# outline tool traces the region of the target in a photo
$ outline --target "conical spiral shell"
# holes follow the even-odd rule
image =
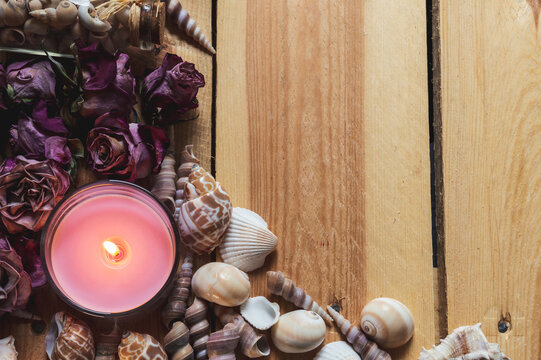
[[[182,321],[177,321],[173,323],[171,330],[164,336],[164,347],[166,352],[169,356],[169,360],[193,360],[194,358],[193,348],[191,346],[189,342],[189,337],[190,333],[188,328]]]
[[[185,258],[180,271],[168,299],[168,302],[162,311],[162,321],[165,326],[169,328],[174,321],[183,321],[185,316],[187,305],[187,301],[190,294],[191,283],[193,267],[192,253],[188,253]]]
[[[90,328],[82,321],[63,312],[58,312],[53,316],[49,330],[46,336],[46,351],[50,360],[94,360],[95,351],[94,348],[94,340]]]
[[[231,265],[219,262],[211,262],[200,267],[193,276],[192,281],[192,288],[195,295],[210,302],[225,306],[231,307],[240,305],[249,298],[250,288],[250,283],[247,274]]]
[[[294,282],[290,279],[286,278],[284,274],[280,272],[268,271],[267,274],[267,286],[273,294],[281,296],[286,300],[306,310],[314,311],[328,323],[332,323],[332,318],[302,289],[295,286]]]
[[[210,360],[235,360],[235,349],[238,343],[240,338],[239,333],[236,327],[232,324],[226,324],[223,329],[210,334],[207,344],[207,352]]]
[[[208,359],[206,347],[210,326],[210,325],[207,319],[208,311],[208,305],[202,300],[196,297],[195,297],[192,305],[186,310],[185,321],[190,331],[190,340],[197,360],[201,360]]]
[[[167,13],[169,18],[177,27],[185,32],[189,36],[199,43],[202,47],[209,51],[210,53],[215,54],[216,52],[211,44],[195,21],[190,16],[188,12],[184,9],[182,7],[179,0],[167,0]]]
[[[175,182],[176,178],[175,165],[175,159],[170,153],[164,157],[162,162],[160,172],[155,176],[153,185],[151,191],[172,213],[174,213],[175,207],[175,197],[176,189]]]
[[[96,351],[96,355],[95,360],[116,360],[117,357],[118,347],[121,341],[121,336],[119,328],[117,322],[115,322],[114,327],[110,333],[106,334],[100,334],[97,338]]]
[[[288,353],[302,353],[307,352],[316,348],[324,341],[326,333],[326,325],[322,318],[316,313],[312,311],[300,310],[296,310],[282,315],[276,324],[272,327],[271,334],[274,345],[283,352]]]
[[[252,271],[263,266],[266,257],[277,247],[278,239],[272,232],[268,230],[268,225],[258,214],[247,209],[236,207],[232,211],[230,223],[225,233],[221,244],[219,248],[220,254],[224,262],[232,265],[246,272]]]
[[[0,339],[0,359],[5,360],[17,360],[17,356],[18,354],[15,347],[15,341],[14,337],[11,335],[3,339]]]
[[[361,358],[347,342],[343,341],[336,341],[338,342],[333,342],[326,345],[318,352],[314,358],[314,360],[361,360]]]
[[[158,341],[150,335],[138,333],[136,332],[126,331],[122,336],[121,342],[118,348],[118,354],[119,360],[146,360],[150,359],[155,360],[167,360],[167,356],[164,349]]]
[[[184,195],[185,184],[189,182],[189,176],[192,171],[193,167],[200,164],[199,160],[194,156],[193,151],[193,145],[186,145],[184,149],[180,155],[180,165],[177,170],[176,190],[175,201],[175,220],[179,221],[178,220],[178,214],[180,210],[180,206],[185,202],[185,193]]]
[[[378,348],[377,344],[367,339],[365,335],[357,327],[353,325],[340,314],[328,305],[327,310],[334,320],[336,324],[341,330],[342,334],[346,336],[346,340],[352,345],[354,350],[359,354],[363,360],[391,360],[390,355],[384,351]]]

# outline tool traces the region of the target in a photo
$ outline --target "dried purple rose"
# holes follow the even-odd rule
[[[83,84],[82,83],[84,102],[80,110],[80,114],[84,117],[89,118],[96,118],[108,112],[116,114],[121,117],[128,117],[133,106],[136,102],[135,89],[135,79],[131,73],[130,67],[128,63],[130,57],[125,54],[112,55],[105,51],[100,43],[96,43],[86,47],[78,42],[78,54],[82,70]]]
[[[133,123],[129,124],[123,119],[110,114],[105,114],[95,121],[95,128],[91,130],[87,137],[86,146],[87,159],[93,170],[101,174],[126,179],[132,181],[148,176],[152,170],[157,171],[163,159],[164,153],[168,145],[168,138],[163,130],[148,126]]]
[[[42,267],[41,259],[39,253],[39,241],[33,238],[24,235],[13,240],[12,243],[14,249],[21,258],[24,270],[29,274],[32,287],[38,287],[46,284],[47,280]]]
[[[55,75],[48,60],[41,60],[41,58],[13,63],[7,67],[7,78],[8,94],[12,101],[18,104],[33,103],[40,101],[44,101],[48,104],[55,103],[56,101],[55,91],[56,81]]]
[[[41,230],[50,213],[69,188],[69,175],[56,162],[48,160],[42,161],[28,159],[22,156],[17,156],[14,163],[9,159],[1,166],[0,181],[0,218],[8,232],[13,234],[22,232],[26,230],[35,231]]]
[[[31,280],[28,274],[23,270],[23,266],[20,258],[10,245],[5,234],[0,234],[0,316],[8,312],[25,307],[31,293]]]
[[[160,115],[163,123],[170,123],[180,119],[184,113],[199,106],[195,98],[199,88],[205,86],[204,76],[196,70],[194,64],[184,61],[176,55],[167,53],[163,60],[162,65],[151,73],[144,79],[143,84],[142,96],[146,104],[152,108],[160,109]]]

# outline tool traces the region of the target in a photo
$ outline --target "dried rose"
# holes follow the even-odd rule
[[[49,104],[56,102],[55,90],[56,82],[55,75],[48,60],[40,60],[39,58],[30,60],[13,63],[7,67],[7,78],[8,94],[12,101],[18,104],[29,103],[34,103],[39,100],[44,101]]]
[[[5,234],[0,234],[0,315],[17,309],[24,308],[28,301],[31,291],[31,280],[28,274],[23,270],[23,266],[20,258],[10,245]]]
[[[133,106],[136,102],[135,89],[135,79],[131,73],[130,67],[128,63],[130,57],[125,54],[112,55],[105,51],[100,43],[96,43],[86,47],[78,42],[78,50],[79,58],[82,70],[83,82],[83,92],[84,102],[80,110],[80,114],[84,117],[89,118],[96,118],[108,112],[115,113],[121,117],[128,117]]]
[[[0,173],[0,217],[6,229],[13,234],[27,230],[38,231],[43,227],[50,213],[69,188],[69,175],[56,162],[48,160],[42,161],[28,159],[19,155],[15,160],[15,165],[9,170],[10,166],[2,165],[4,172]]]
[[[199,88],[205,86],[204,76],[196,70],[194,64],[184,61],[176,55],[170,54],[166,54],[163,60],[162,65],[147,76],[143,82],[143,86],[142,95],[146,104],[153,108],[161,108],[160,115],[164,123],[170,123],[180,118],[182,114],[198,106],[196,98]]]
[[[160,129],[134,123],[129,124],[123,119],[110,114],[105,114],[95,121],[95,128],[90,131],[87,138],[86,147],[87,159],[93,170],[101,174],[127,179],[131,181],[148,176],[152,170],[157,171],[163,159],[164,153],[168,145],[168,139],[164,131]]]
[[[24,235],[12,241],[13,248],[21,258],[24,270],[29,274],[32,287],[38,287],[46,284],[46,277],[42,267],[41,259],[39,253],[39,242]]]

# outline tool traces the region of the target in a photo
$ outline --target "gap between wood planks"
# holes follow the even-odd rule
[[[217,86],[217,57],[215,53],[212,57],[212,92],[211,115],[211,173],[216,179],[216,118]],[[218,49],[217,44],[217,0],[213,0],[212,3],[211,28],[212,34],[211,39],[214,49]],[[216,317],[213,310],[210,311],[211,317],[210,325],[212,332],[216,331]],[[216,262],[216,249],[211,254],[210,258],[212,262]]]

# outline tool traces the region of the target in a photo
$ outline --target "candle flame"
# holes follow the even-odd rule
[[[114,258],[118,257],[120,254],[120,250],[119,248],[114,242],[110,241],[104,241],[103,244],[104,249]]]

